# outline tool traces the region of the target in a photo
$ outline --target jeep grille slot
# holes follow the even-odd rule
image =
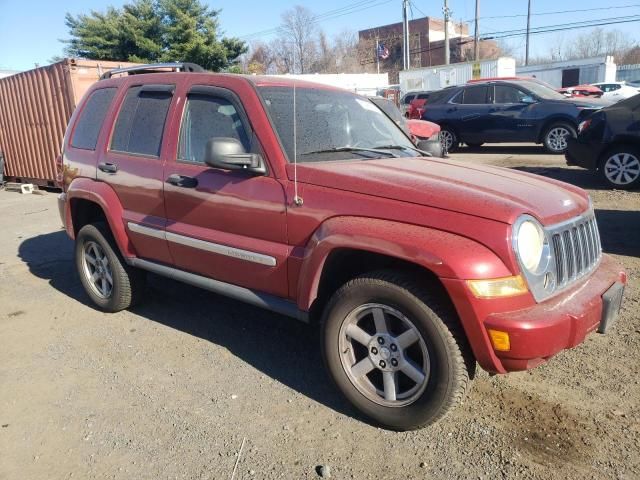
[[[591,271],[599,261],[601,254],[601,245],[595,217],[591,215],[581,217],[567,225],[563,225],[551,231],[552,237],[552,246],[555,254],[557,285],[563,287]]]

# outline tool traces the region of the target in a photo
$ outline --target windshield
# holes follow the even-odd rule
[[[521,81],[517,84],[521,85],[529,90],[541,99],[550,100],[567,99],[564,95],[547,86],[537,82],[531,81]]]
[[[310,162],[334,160],[419,156],[413,144],[397,125],[369,100],[349,92],[304,86],[295,88],[296,108],[296,150],[298,162]],[[264,86],[258,88],[289,161],[294,162],[293,98],[293,87]]]

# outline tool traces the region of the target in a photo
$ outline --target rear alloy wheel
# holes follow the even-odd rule
[[[568,145],[568,139],[570,136],[576,138],[576,133],[575,128],[566,123],[555,123],[549,127],[545,134],[543,141],[545,149],[550,153],[555,154],[562,154],[566,152]]]
[[[419,428],[436,422],[462,400],[475,366],[455,313],[439,295],[425,290],[423,284],[406,275],[390,271],[382,271],[364,275],[348,282],[333,295],[325,310],[323,321],[323,353],[328,370],[339,389],[358,409],[379,424],[394,430],[407,430]]]
[[[626,147],[618,147],[606,153],[601,164],[600,171],[601,175],[604,180],[610,187],[620,189],[631,189],[640,186],[640,153],[635,149],[631,147]]]
[[[449,152],[454,151],[459,145],[459,141],[457,136],[455,132],[446,126],[441,128],[440,134],[440,138],[445,155]]]

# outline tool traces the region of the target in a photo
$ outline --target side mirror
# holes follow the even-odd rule
[[[214,137],[207,141],[205,153],[205,163],[211,167],[228,170],[244,170],[256,174],[266,174],[266,168],[262,157],[258,154],[246,152],[245,148],[240,141],[234,138],[226,137]]]
[[[531,104],[536,103],[536,99],[534,97],[530,96],[526,96],[522,98],[522,103],[529,104]]]
[[[419,150],[426,152],[433,157],[440,158],[445,158],[445,154],[442,142],[438,141],[419,140],[416,145]]]

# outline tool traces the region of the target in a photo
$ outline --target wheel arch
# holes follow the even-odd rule
[[[105,221],[108,226],[121,253],[125,258],[137,256],[128,237],[123,220],[123,208],[114,190],[105,183],[86,178],[79,178],[72,181],[66,193],[67,204],[66,227],[67,232],[71,238],[75,238],[78,232],[84,225],[98,221]]]
[[[542,143],[545,135],[552,125],[556,123],[566,123],[570,125],[577,131],[577,120],[568,115],[562,114],[557,114],[548,118],[542,123],[539,131],[537,137],[537,143]]]

